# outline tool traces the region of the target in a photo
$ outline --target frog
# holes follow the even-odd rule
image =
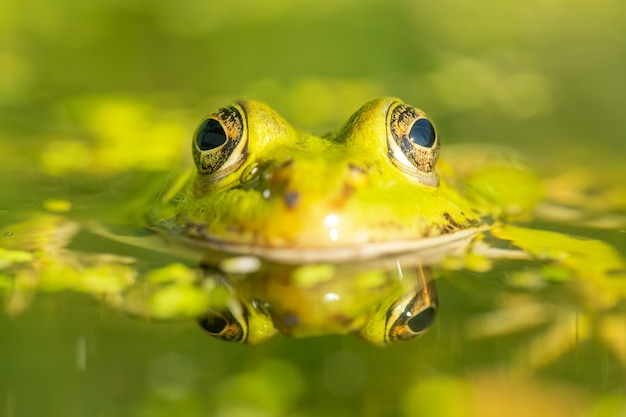
[[[433,120],[422,110],[393,97],[371,100],[358,109],[336,133],[318,136],[298,131],[268,105],[254,100],[237,101],[210,114],[198,126],[191,144],[194,165],[160,200],[149,215],[151,227],[175,247],[185,247],[202,254],[205,279],[211,288],[226,288],[231,296],[220,306],[210,308],[197,320],[208,333],[220,339],[253,344],[264,342],[280,332],[289,336],[303,337],[327,334],[355,334],[374,344],[385,345],[422,335],[433,323],[439,305],[432,268],[488,270],[492,259],[531,260],[548,263],[589,285],[602,287],[612,276],[625,274],[626,268],[620,253],[606,243],[521,227],[517,224],[531,219],[535,209],[544,197],[540,178],[523,164],[505,157],[475,157],[443,155],[442,140]],[[622,285],[608,305],[626,294]]]

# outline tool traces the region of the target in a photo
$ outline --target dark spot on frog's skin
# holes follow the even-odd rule
[[[446,224],[441,228],[441,232],[439,233],[443,234],[441,235],[451,233],[455,231],[455,229],[452,225],[448,224]]]
[[[450,225],[454,226],[454,228],[461,228],[461,227],[452,217],[448,212],[444,212],[443,214],[444,218],[448,221]]]
[[[352,322],[354,320],[350,317],[345,315],[336,315],[332,317],[332,322],[337,323],[338,323],[343,327],[348,328]]]
[[[207,227],[204,225],[198,225],[197,227],[196,225],[193,235],[197,238],[199,238],[203,240],[207,240],[208,239],[207,232]]]
[[[302,323],[301,322],[298,316],[292,313],[288,313],[283,316],[281,320],[284,325],[288,327],[293,327],[298,326]]]
[[[276,170],[286,169],[292,166],[293,164],[293,160],[289,158],[290,159],[288,159],[281,163],[276,166]]]
[[[623,278],[625,275],[626,277],[626,270],[622,269],[623,270],[617,269],[606,270],[606,275],[609,277],[616,277]]]
[[[354,186],[348,184],[344,184],[342,191],[342,197],[346,199],[350,198],[354,192],[355,190]]]
[[[300,193],[296,191],[288,191],[283,194],[283,199],[288,209],[294,209],[299,204],[300,198]]]
[[[353,174],[365,174],[368,172],[369,168],[369,166],[365,167],[351,163],[349,163],[348,167]]]

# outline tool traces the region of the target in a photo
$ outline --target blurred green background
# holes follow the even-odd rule
[[[143,187],[155,171],[166,172],[187,157],[190,137],[198,121],[213,110],[238,98],[253,98],[268,102],[296,127],[320,133],[335,129],[364,102],[374,97],[393,95],[427,111],[436,122],[445,143],[492,143],[515,147],[543,163],[566,164],[614,174],[610,166],[623,165],[626,148],[626,79],[626,3],[615,0],[441,1],[362,0],[306,1],[132,1],[112,0],[70,1],[3,0],[0,5],[0,208],[3,224],[56,198],[74,202],[75,214],[118,219],[127,215],[128,203],[149,195]],[[444,308],[434,329],[422,339],[386,349],[373,348],[350,338],[331,337],[306,340],[290,340],[280,337],[266,345],[252,348],[220,343],[205,336],[193,323],[155,324],[129,318],[101,306],[89,298],[64,293],[40,296],[22,315],[0,315],[0,416],[227,416],[394,415],[479,416],[503,415],[626,416],[624,364],[602,345],[591,343],[541,372],[509,373],[510,352],[523,338],[470,341],[461,320],[466,316],[487,309],[503,286],[497,272],[489,276],[452,276],[439,281]]]
[[[311,1],[243,1],[236,3],[205,1],[155,1],[149,2],[95,1],[84,4],[63,0],[48,3],[31,0],[18,2],[7,0],[0,7],[0,60],[2,71],[0,90],[4,129],[51,134],[50,121],[60,122],[62,105],[68,100],[98,96],[135,97],[160,108],[185,108],[196,117],[236,98],[251,97],[266,101],[295,124],[304,128],[335,127],[366,100],[378,95],[395,95],[430,112],[452,141],[509,142],[539,153],[538,147],[557,141],[571,148],[608,147],[626,149],[625,141],[619,139],[626,127],[621,111],[625,105],[626,39],[623,27],[626,6],[617,1],[560,0],[515,2],[482,1],[473,3],[451,0],[435,2],[406,1],[342,0],[326,3]]]

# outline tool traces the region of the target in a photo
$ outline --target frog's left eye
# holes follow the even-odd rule
[[[215,337],[223,340],[241,342],[245,341],[247,331],[242,322],[238,321],[229,311],[219,311],[211,310],[206,313],[206,315],[198,320],[199,325],[208,333]]]
[[[390,109],[388,119],[389,132],[387,142],[389,155],[394,164],[401,169],[427,185],[435,186],[439,183],[434,169],[438,158],[440,142],[436,129],[425,113],[419,109],[399,103]]]
[[[195,143],[200,151],[209,151],[220,147],[229,139],[222,125],[217,120],[209,118],[204,121],[197,130],[195,138]]]
[[[210,116],[201,123],[195,134],[193,142],[193,155],[199,174],[226,174],[239,167],[246,157],[247,141],[246,125],[243,111],[237,104],[220,110]]]
[[[198,324],[208,333],[213,336],[222,340],[239,342],[249,344],[256,344],[264,342],[273,336],[276,332],[269,314],[265,309],[255,303],[240,302],[239,300],[232,299],[228,307],[220,310],[212,309],[206,312],[204,316],[198,319]]]

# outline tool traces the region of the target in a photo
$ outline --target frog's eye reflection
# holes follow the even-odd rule
[[[399,295],[392,296],[375,308],[372,312],[367,323],[357,332],[361,337],[373,344],[382,345],[414,338],[426,332],[434,322],[437,310],[437,292],[435,283],[427,276],[425,281],[410,290]]]
[[[422,333],[426,331],[432,324],[434,322],[436,310],[432,307],[428,307],[410,318],[406,324],[411,331],[417,335]]]
[[[198,320],[199,325],[206,331],[213,336],[224,340],[233,341],[243,341],[245,334],[244,323],[240,323],[228,310],[219,312],[211,310],[205,314],[206,315]]]
[[[214,314],[204,318],[200,320],[201,327],[209,333],[216,335],[218,335],[224,331],[227,327],[228,323],[224,317],[218,314]]]
[[[409,132],[408,136],[410,140],[414,143],[423,147],[430,148],[435,144],[436,136],[434,128],[432,124],[428,119],[422,118],[414,122]]]
[[[224,144],[227,140],[227,136],[225,131],[221,124],[216,119],[207,119],[201,124],[196,133],[195,138],[195,142],[200,150],[205,151],[214,149]]]
[[[420,335],[427,331],[433,323],[435,318],[436,310],[434,306],[428,306],[424,309],[415,311],[415,307],[413,303],[410,303],[405,310],[405,312],[396,317],[394,322],[388,324],[388,337],[389,341],[407,340]]]
[[[198,321],[199,325],[210,335],[222,340],[239,342],[249,344],[258,344],[266,341],[276,334],[276,330],[274,326],[270,315],[263,305],[254,300],[245,301],[234,298],[229,301],[228,307],[221,309],[209,309]]]

